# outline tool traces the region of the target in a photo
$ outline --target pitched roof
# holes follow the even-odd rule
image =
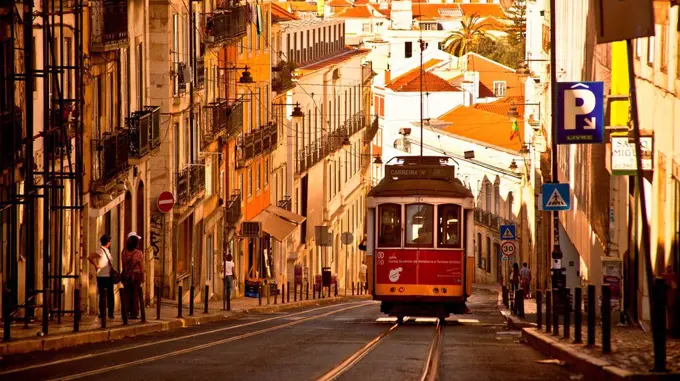
[[[343,9],[335,14],[333,17],[336,18],[372,18],[373,15],[370,9],[365,5],[356,6]]]
[[[447,132],[459,136],[499,147],[516,151],[520,151],[523,141],[523,123],[518,120],[519,128],[519,136],[510,140],[512,129],[513,118],[479,109],[463,106],[458,106],[438,118],[439,120],[452,123],[442,129]]]
[[[291,10],[291,11],[304,12],[317,12],[317,5],[314,3],[302,1],[289,1],[288,4]]]
[[[459,4],[445,3],[412,3],[412,16],[414,19],[425,20],[436,20],[454,17],[458,18],[461,14]]]
[[[417,67],[404,74],[396,78],[385,87],[397,92],[417,92],[421,90],[421,77],[422,79],[422,90],[426,92],[453,92],[462,91],[460,87],[453,85],[437,75],[424,70],[422,78],[420,74],[420,67]],[[439,63],[443,62],[442,60],[432,59],[427,62],[423,65],[423,69],[425,70]]]
[[[514,69],[494,61],[475,53],[468,53],[465,57],[467,70],[479,72],[479,98],[494,97],[493,87],[495,81],[502,81],[506,82],[506,89],[505,96],[524,96],[524,86],[519,75],[516,74]]]
[[[352,5],[349,1],[345,0],[330,0],[329,2],[325,3],[326,6],[333,7],[351,7]]]
[[[277,22],[296,20],[300,19],[299,18],[287,10],[276,3],[271,3],[271,10],[272,22],[276,23]]]
[[[300,67],[299,71],[301,76],[318,70],[331,65],[339,64],[354,57],[358,55],[370,53],[370,49],[348,49],[343,52],[338,53],[333,56],[323,60],[319,61],[313,62],[305,66]]]
[[[517,118],[519,119],[523,119],[524,113],[524,108],[525,98],[522,96],[509,96],[500,99],[494,102],[486,103],[478,103],[474,105],[475,110],[476,109],[482,110],[500,115],[507,116],[510,111],[510,108],[514,106],[519,115]]]
[[[458,4],[464,15],[468,16],[474,14],[476,14],[481,17],[491,16],[499,18],[506,18],[506,14],[500,4],[484,3],[477,4],[473,3]]]

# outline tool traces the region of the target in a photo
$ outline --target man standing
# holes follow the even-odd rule
[[[524,261],[522,269],[521,268],[520,273],[521,285],[524,292],[524,299],[528,299],[530,295],[530,290],[531,272],[528,268],[528,264]]]
[[[227,254],[226,259],[224,263],[225,288],[226,288],[225,292],[231,297],[234,287],[234,281],[235,277],[234,273],[235,263],[233,262],[233,258],[231,254]]]
[[[108,319],[114,319],[113,310],[114,312],[114,285],[111,278],[112,262],[110,253],[111,239],[106,233],[100,237],[100,247],[95,254],[89,258],[90,261],[96,269],[97,273],[97,287],[100,300],[105,297],[107,302],[106,305],[100,302],[100,313],[99,317],[103,319],[106,313],[106,308],[108,307]]]

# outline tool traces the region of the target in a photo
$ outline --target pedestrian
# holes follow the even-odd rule
[[[671,266],[667,266],[666,271],[662,275],[667,287],[666,294],[667,304],[666,308],[667,324],[667,330],[673,331],[675,327],[674,324],[680,324],[675,317],[676,307],[675,309],[676,298],[676,294],[678,291],[678,277],[674,272]]]
[[[367,265],[365,264],[365,260],[362,260],[362,262],[360,266],[359,276],[361,284],[361,286],[365,289],[363,290],[368,290],[367,277]]]
[[[236,278],[234,273],[235,263],[233,262],[233,258],[231,254],[227,254],[226,259],[224,263],[224,271],[226,292],[231,298],[234,287],[234,281]]]
[[[142,251],[138,249],[140,237],[136,232],[132,232],[127,235],[126,247],[122,250],[121,255],[123,262],[123,269],[121,277],[124,284],[124,288],[126,299],[126,304],[129,318],[138,320],[140,308],[139,290],[144,280],[144,256]]]
[[[115,271],[113,267],[110,253],[111,241],[110,237],[106,233],[100,237],[100,246],[97,251],[88,257],[91,264],[95,267],[97,276],[97,282],[98,298],[106,298],[106,303],[100,303],[99,319],[104,319],[108,306],[108,319],[114,319],[114,284],[112,276]]]
[[[520,274],[519,267],[517,263],[513,263],[512,269],[511,272],[511,281],[512,289],[513,293],[518,289],[520,280]]]
[[[528,299],[530,295],[530,289],[531,273],[526,262],[524,262],[519,274],[520,276],[521,285],[524,292],[524,299]]]

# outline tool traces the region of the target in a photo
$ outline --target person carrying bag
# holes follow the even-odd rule
[[[144,256],[142,251],[138,249],[140,236],[135,232],[130,232],[126,242],[126,248],[122,251],[121,255],[123,259],[123,264],[122,281],[124,285],[127,306],[130,319],[137,319],[139,314],[140,307],[139,290],[144,280]]]

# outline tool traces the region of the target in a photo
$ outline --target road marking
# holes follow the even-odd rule
[[[241,324],[193,334],[138,345],[110,350],[98,353],[93,353],[66,359],[58,360],[41,364],[37,364],[1,372],[0,375],[10,374],[40,368],[92,358],[152,346],[206,335],[235,329],[275,320],[285,319],[294,316],[307,313],[331,308],[344,305],[352,304],[354,303],[345,303],[321,307],[299,312],[260,320],[248,323]],[[374,303],[362,303],[360,306]]]
[[[249,333],[228,338],[179,350],[147,358],[89,371],[49,380],[51,381],[64,381],[73,380],[121,369],[136,365],[143,364],[175,356],[192,352],[243,339],[265,333],[296,325],[301,324],[302,322],[314,320],[337,313],[373,304],[374,303],[364,303],[325,313],[320,315],[312,316],[301,320],[295,321]]]
[[[474,324],[479,323],[481,322],[477,319],[457,319],[457,322],[463,324]]]

